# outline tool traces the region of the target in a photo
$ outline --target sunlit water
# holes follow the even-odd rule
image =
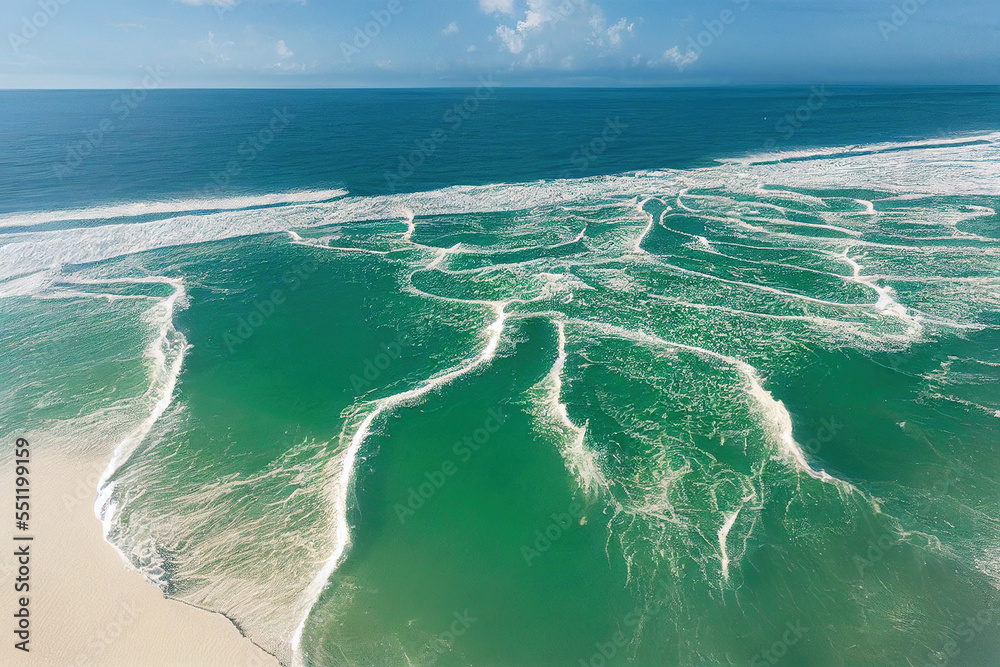
[[[515,169],[500,183],[356,196],[346,182],[306,182],[292,194],[234,192],[218,198],[163,196],[86,205],[69,194],[52,210],[38,209],[34,189],[0,218],[0,356],[3,428],[70,451],[87,450],[101,461],[89,498],[119,552],[169,595],[228,615],[243,633],[290,665],[760,665],[994,664],[1000,652],[1000,458],[1000,133],[768,150],[735,150],[713,166],[557,179],[558,160],[524,169],[552,172],[547,180],[521,184]],[[981,106],[987,128],[996,94]]]

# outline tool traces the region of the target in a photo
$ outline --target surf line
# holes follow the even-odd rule
[[[156,282],[173,286],[174,293],[149,310],[146,315],[159,325],[157,336],[147,348],[146,355],[152,362],[154,373],[147,395],[153,393],[160,388],[157,400],[147,418],[117,446],[97,485],[97,496],[94,507],[95,515],[102,522],[104,539],[116,549],[127,565],[132,563],[108,538],[115,512],[117,508],[112,499],[115,483],[108,481],[131,456],[172,402],[177,381],[189,346],[185,338],[173,325],[173,317],[179,301],[187,294],[183,281],[165,277],[153,279],[135,279],[110,280],[105,282]]]
[[[585,494],[590,494],[598,489],[607,491],[608,484],[594,451],[586,446],[587,422],[580,426],[573,423],[568,414],[568,407],[563,401],[563,375],[567,359],[566,347],[567,341],[564,320],[554,320],[558,337],[557,357],[549,373],[542,382],[547,388],[545,401],[549,412],[564,433],[564,440],[561,451],[566,467],[577,479]]]
[[[651,232],[659,219],[660,221],[666,213],[673,209],[660,198],[653,196],[645,199],[638,203],[636,207],[637,211],[648,217],[648,223],[635,242],[632,252],[639,254],[646,254],[646,251],[640,245]],[[664,206],[664,210],[657,216],[645,209],[646,205],[654,200]]]
[[[724,581],[729,581],[729,567],[731,560],[728,553],[727,544],[728,536],[740,512],[743,508],[742,503],[739,507],[727,516],[725,521],[718,531],[717,535],[720,547],[720,559],[722,574]]]
[[[15,213],[0,215],[0,228],[38,225],[43,223],[125,219],[154,215],[172,216],[186,213],[210,211],[227,212],[288,205],[293,206],[320,203],[347,196],[349,191],[342,189],[294,192],[269,195],[256,195],[222,198],[210,198],[167,201],[138,202],[95,207],[34,212]]]
[[[776,439],[780,451],[786,459],[790,460],[798,471],[805,473],[814,479],[833,485],[841,491],[849,493],[858,492],[858,489],[848,482],[836,478],[821,470],[817,471],[809,464],[802,449],[793,437],[791,417],[784,405],[763,387],[759,374],[753,366],[737,358],[703,348],[665,340],[656,336],[639,331],[634,331],[610,324],[575,319],[566,321],[576,326],[591,328],[614,337],[688,351],[703,358],[715,358],[737,369],[747,382],[749,393],[763,413],[764,419],[772,438]]]
[[[339,477],[334,487],[334,513],[336,518],[334,550],[303,594],[306,611],[291,639],[294,666],[300,667],[304,665],[301,653],[301,641],[305,626],[330,577],[341,563],[350,544],[350,531],[347,519],[347,508],[350,489],[353,484],[358,452],[371,431],[372,425],[379,416],[396,407],[417,401],[432,391],[449,383],[492,361],[496,354],[508,315],[505,310],[511,302],[490,302],[496,317],[487,328],[486,346],[478,355],[459,367],[428,379],[418,387],[371,403],[370,410],[355,430],[343,455],[343,462]]]

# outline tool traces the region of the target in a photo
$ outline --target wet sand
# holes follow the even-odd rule
[[[0,651],[0,664],[15,666],[103,667],[214,666],[279,667],[278,661],[241,635],[235,626],[224,616],[165,598],[159,589],[126,564],[114,548],[103,540],[102,527],[93,512],[96,476],[106,463],[89,458],[46,452],[37,447],[32,451],[31,484],[31,522],[25,534],[35,537],[31,542],[14,542],[13,516],[0,525],[4,556],[0,561],[4,595],[0,596],[0,617],[8,619],[3,629],[4,644]],[[15,648],[14,614],[19,607],[18,597],[29,597],[30,637],[28,654]],[[17,576],[13,545],[30,544],[30,592],[18,594],[12,589]],[[0,488],[8,491],[13,505],[13,465],[6,465],[0,473]]]

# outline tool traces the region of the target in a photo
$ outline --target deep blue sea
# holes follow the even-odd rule
[[[0,155],[0,211],[9,212],[164,199],[200,198],[202,194],[240,195],[343,188],[356,195],[428,191],[458,184],[471,185],[582,177],[659,168],[685,169],[710,166],[717,160],[772,150],[894,142],[994,131],[1000,117],[1000,95],[995,87],[870,88],[813,87],[625,90],[482,88],[474,90],[297,90],[7,91],[0,91],[0,132],[6,148]],[[599,143],[609,123],[617,124],[612,142]],[[239,173],[226,173],[234,162]]]
[[[0,92],[0,432],[29,438],[34,449],[85,461],[105,539],[168,596],[220,613],[285,665],[556,667],[665,666],[996,666],[1000,660],[1000,88],[799,87],[637,90],[494,89],[461,90],[227,91],[208,90]]]

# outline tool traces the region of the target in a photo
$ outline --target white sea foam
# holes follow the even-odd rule
[[[679,306],[696,310],[715,311],[744,318],[756,318],[770,320],[807,323],[825,329],[838,331],[851,330],[858,333],[857,325],[850,322],[825,317],[808,315],[783,315],[758,312],[711,304],[695,303],[674,297],[669,297],[650,293],[649,298]]]
[[[220,198],[207,198],[157,202],[136,202],[88,208],[5,214],[0,215],[0,228],[35,225],[56,222],[104,220],[190,212],[245,209],[257,207],[311,203],[326,201],[347,195],[346,190],[320,190],[288,193]]]
[[[729,568],[730,560],[728,552],[727,543],[728,536],[743,506],[741,506],[727,516],[723,524],[718,531],[718,537],[720,548],[720,559],[723,579],[728,581],[729,577]]]
[[[822,199],[818,197],[801,193],[773,188],[763,188],[758,186],[754,193],[758,197],[764,199],[784,199],[822,208],[828,208],[828,204]]]
[[[657,222],[657,218],[652,214],[645,211],[645,205],[650,201],[654,200],[663,202],[656,198],[650,198],[640,202],[637,207],[638,211],[648,218],[648,223],[642,232],[635,241],[634,252],[641,253],[645,252],[641,247],[642,243],[652,230]],[[662,220],[662,218],[670,208],[665,206],[665,210],[660,214],[659,219]]]
[[[744,216],[741,220],[748,220],[781,227],[795,227],[830,230],[849,236],[858,237],[862,235],[862,231],[848,229],[843,227],[829,224],[809,223],[781,218],[768,218],[749,216]]]
[[[980,141],[995,143],[1000,142],[1000,133],[989,133],[973,136],[930,139],[902,142],[886,142],[874,144],[804,149],[752,154],[746,157],[722,160],[719,162],[749,165],[764,161],[779,161],[793,159],[800,160],[804,158],[836,158],[840,156],[862,154],[870,155],[916,149],[931,150],[939,148],[950,148]]]
[[[607,491],[608,482],[601,468],[596,452],[589,448],[586,443],[588,423],[578,426],[570,419],[567,406],[562,400],[563,376],[567,359],[566,344],[566,324],[558,319],[555,323],[557,334],[557,356],[549,373],[533,390],[539,394],[536,400],[537,415],[543,423],[547,423],[561,441],[560,450],[568,470],[575,478],[585,493],[589,494],[598,490]]]
[[[293,243],[315,245],[306,229],[371,220],[403,221],[406,227],[389,247],[423,251],[414,270],[437,271],[454,255],[491,254],[491,250],[458,244],[446,249],[424,246],[412,241],[422,216],[540,209],[531,224],[542,225],[549,210],[618,211],[622,239],[603,241],[593,262],[583,261],[594,272],[604,287],[632,297],[643,284],[620,267],[625,264],[711,282],[713,286],[735,287],[802,305],[804,316],[756,313],[753,306],[700,304],[693,295],[662,297],[686,308],[742,318],[797,321],[851,335],[890,338],[885,321],[905,329],[902,339],[918,339],[924,326],[943,319],[923,315],[892,290],[885,265],[917,252],[913,246],[865,239],[884,216],[868,200],[854,200],[863,211],[837,212],[816,196],[759,187],[775,183],[785,188],[867,188],[894,193],[888,201],[938,194],[1000,194],[1000,134],[986,135],[987,144],[961,145],[963,139],[923,146],[891,145],[837,158],[844,148],[804,156],[818,159],[753,166],[749,160],[691,172],[665,171],[547,183],[455,187],[433,192],[373,197],[345,197],[341,190],[261,198],[134,204],[89,209],[0,216],[0,227],[116,218],[115,224],[71,230],[19,233],[0,236],[0,297],[48,293],[66,265],[94,262],[149,250],[266,233],[285,233]],[[433,294],[409,284],[407,290],[422,297],[492,308],[496,319],[487,327],[483,351],[452,369],[396,396],[360,405],[343,428],[341,449],[326,467],[334,548],[299,597],[294,610],[305,610],[290,640],[296,662],[302,665],[301,640],[309,614],[351,545],[347,511],[358,458],[379,417],[399,406],[416,402],[438,388],[494,359],[511,305],[560,299],[555,307],[573,303],[577,294],[601,292],[567,270],[569,263],[520,262],[504,266],[519,280],[532,279],[544,285],[536,296],[497,301]],[[556,310],[545,314],[557,322],[560,349],[547,379],[545,405],[565,436],[563,456],[585,490],[608,487],[600,457],[587,444],[588,425],[573,424],[562,396],[568,328],[595,329],[604,334],[670,350],[684,351],[737,370],[777,456],[795,471],[851,495],[858,491],[850,484],[812,466],[793,436],[791,417],[782,402],[765,389],[759,371],[734,353],[711,351],[712,344],[679,343],[622,326],[571,318]],[[871,304],[846,303],[673,266],[640,247],[671,209],[666,202],[714,223],[711,235],[693,237],[702,253],[726,245],[764,252],[796,250],[839,260],[851,269],[847,281],[874,291]],[[173,285],[174,293],[149,310],[150,325],[158,332],[150,346],[149,416],[118,445],[102,477],[95,510],[108,531],[119,512],[114,476],[170,406],[187,344],[172,323],[174,311],[185,298],[184,284],[171,279],[148,279]],[[745,534],[751,504],[719,506],[718,550],[723,579],[729,579],[737,532]],[[792,212],[773,202],[784,198],[810,207],[823,224],[768,217],[760,211]],[[942,227],[942,238],[997,243],[957,231],[962,212],[925,221]],[[676,519],[669,508],[654,504],[636,509],[665,520]],[[147,222],[125,222],[126,217],[212,211]],[[836,310],[876,321],[866,332],[857,320],[836,320]],[[595,237],[586,225],[573,239],[535,249],[553,248]],[[666,208],[658,221],[642,208],[655,198]],[[827,273],[783,262],[742,261],[746,263]],[[806,233],[812,228],[836,231],[850,238],[833,239]],[[741,202],[725,193],[767,197],[771,202]],[[994,214],[987,206],[966,210],[965,218]],[[382,253],[371,248],[329,248],[334,251]],[[719,189],[720,195],[690,194],[692,188]],[[993,280],[985,277],[978,287],[989,291]],[[864,256],[890,250],[888,258]],[[754,214],[740,213],[740,207],[754,207]]]
[[[864,214],[875,216],[876,214],[875,208],[873,202],[866,200],[858,199],[854,199],[854,201],[865,208]]]
[[[818,471],[811,467],[801,447],[793,438],[791,417],[784,405],[765,389],[756,369],[744,361],[725,354],[699,347],[666,340],[651,334],[605,323],[573,319],[566,322],[585,328],[591,328],[607,335],[662,347],[688,351],[704,358],[719,360],[739,371],[745,379],[748,393],[758,406],[768,433],[783,458],[791,463],[800,471],[817,480],[831,484],[849,492],[858,491],[853,485],[830,475],[824,471]]]
[[[160,282],[174,286],[174,293],[148,310],[146,317],[157,333],[147,349],[147,356],[150,366],[151,383],[147,396],[152,404],[149,414],[128,437],[118,444],[98,483],[98,496],[95,506],[95,513],[104,525],[104,532],[107,537],[116,509],[112,498],[115,485],[108,481],[130,457],[171,403],[188,345],[183,335],[174,328],[173,319],[175,309],[180,306],[186,293],[184,285],[180,280],[167,278],[147,279],[142,282]],[[122,280],[110,282],[128,282]]]
[[[364,442],[371,432],[373,423],[380,415],[397,407],[414,403],[434,390],[451,382],[490,362],[495,356],[504,327],[507,303],[494,303],[493,307],[496,318],[488,327],[485,347],[478,355],[464,365],[431,378],[416,388],[380,400],[358,409],[365,415],[359,424],[350,424],[354,430],[346,447],[339,458],[340,474],[331,488],[332,502],[336,519],[334,551],[301,596],[309,612],[304,615],[291,638],[291,646],[295,665],[303,665],[301,650],[301,640],[309,614],[325,588],[332,574],[340,564],[350,544],[350,529],[347,521],[348,501],[354,478],[357,456]]]
[[[988,144],[960,145],[957,139],[944,147],[760,166],[732,163],[689,172],[663,171],[565,181],[514,185],[458,186],[432,192],[366,197],[345,197],[329,203],[314,203],[347,194],[339,190],[255,198],[223,199],[168,203],[138,203],[78,210],[9,214],[0,218],[0,226],[26,225],[61,220],[89,220],[197,210],[218,211],[207,214],[174,216],[168,219],[142,223],[116,223],[95,228],[15,234],[0,239],[0,281],[44,270],[56,270],[67,264],[92,262],[152,249],[333,224],[405,216],[407,228],[402,241],[411,241],[416,216],[519,210],[602,201],[607,205],[617,201],[624,205],[638,195],[673,190],[679,209],[698,212],[683,203],[682,197],[707,200],[712,197],[688,194],[687,187],[727,187],[750,194],[761,193],[753,183],[778,183],[799,188],[872,187],[900,194],[919,190],[927,194],[1000,194],[1000,133],[981,137]],[[768,197],[788,196],[811,201],[809,197],[788,191],[765,190]],[[219,211],[224,208],[271,206],[284,203],[290,206]],[[647,219],[647,229],[635,242],[637,247],[655,222]],[[871,183],[872,169],[878,166],[879,182]],[[943,157],[953,161],[947,168],[940,167]]]
[[[17,277],[12,277],[5,281],[0,283],[0,298],[23,296],[28,296],[41,293],[53,283],[54,277],[50,272],[42,271],[36,271],[25,275],[21,275]]]
[[[854,155],[838,156],[839,150],[807,152],[806,157],[816,157],[807,161],[781,162],[749,166],[750,174],[758,175],[760,182],[779,183],[786,187],[813,189],[874,189],[895,194],[952,195],[1000,195],[1000,132],[980,137],[982,144],[964,145],[969,139],[926,143],[922,145],[888,144]],[[873,173],[877,173],[877,180],[873,180]]]

